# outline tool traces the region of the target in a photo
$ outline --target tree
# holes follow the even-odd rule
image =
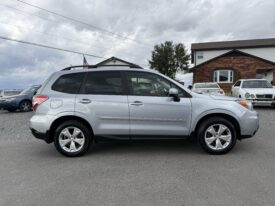
[[[184,44],[180,43],[174,45],[172,41],[167,41],[165,42],[154,46],[154,50],[152,52],[151,60],[149,60],[150,67],[151,69],[155,69],[164,74],[172,78],[174,78],[177,71],[187,71],[188,69],[188,62],[190,59],[190,55],[188,54]]]

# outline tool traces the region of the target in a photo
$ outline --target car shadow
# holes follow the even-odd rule
[[[119,155],[124,154],[135,154],[141,153],[146,154],[161,154],[159,153],[166,154],[175,154],[179,153],[190,154],[200,154],[204,153],[198,146],[194,141],[188,140],[142,140],[138,141],[122,141],[102,142],[98,143],[92,146],[86,155],[109,154],[115,154]]]

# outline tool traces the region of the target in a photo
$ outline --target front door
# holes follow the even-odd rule
[[[159,75],[146,72],[136,72],[128,72],[128,81],[130,89],[130,94],[128,97],[130,116],[130,133],[132,138],[147,138],[154,137],[158,138],[165,137],[163,138],[172,137],[181,137],[189,135],[191,118],[191,100],[187,97],[186,92],[168,80]],[[172,97],[168,96],[169,89],[173,87],[179,89],[179,95],[181,98],[179,102],[175,102]]]

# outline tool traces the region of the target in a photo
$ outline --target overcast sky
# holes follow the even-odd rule
[[[26,5],[14,0],[0,0],[0,36],[8,37],[91,54],[107,58],[115,56],[140,65],[147,68],[153,45],[169,40],[177,43],[182,41],[189,49],[192,42],[197,42],[233,40],[263,38],[273,38],[275,33],[275,0],[269,0],[185,0],[76,0],[23,0],[27,2],[85,22],[95,27],[91,27],[73,22]],[[67,66],[82,64],[84,58],[80,55],[46,49],[0,40],[0,88],[23,88],[32,84],[42,83],[48,75]],[[104,59],[87,57],[88,64],[94,64]],[[116,35],[101,30],[96,27],[115,33]],[[128,37],[122,40],[121,36]]]

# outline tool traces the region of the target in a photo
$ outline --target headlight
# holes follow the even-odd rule
[[[242,106],[250,110],[253,110],[253,106],[251,102],[247,101],[239,100],[235,101],[240,104]]]
[[[256,95],[252,94],[249,96],[254,99],[256,97],[254,96]]]
[[[249,93],[245,93],[245,97],[246,99],[250,97],[250,94]]]

